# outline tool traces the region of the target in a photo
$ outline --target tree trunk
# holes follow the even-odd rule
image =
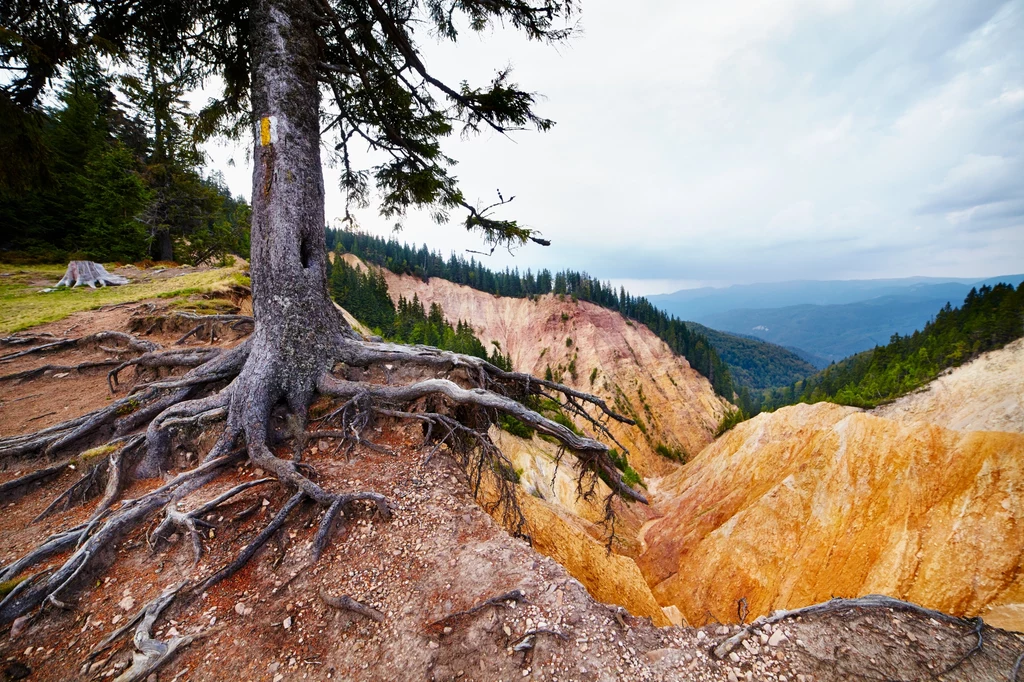
[[[160,229],[155,232],[153,246],[153,256],[156,261],[165,262],[173,261],[173,243],[170,233],[168,229]]]
[[[340,338],[353,334],[333,305],[328,292],[324,238],[324,193],[319,144],[319,90],[316,67],[318,61],[315,17],[307,0],[257,0],[252,10],[252,108],[256,124],[252,199],[251,266],[255,326],[251,356],[240,378],[237,399],[245,402],[244,423],[235,423],[249,435],[256,421],[265,422],[268,409],[284,396],[292,410],[303,416],[318,376],[329,368]]]

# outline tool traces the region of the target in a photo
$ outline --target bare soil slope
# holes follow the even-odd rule
[[[312,569],[306,564],[319,510],[303,506],[242,571],[204,593],[178,601],[156,621],[151,634],[159,639],[196,635],[152,680],[440,680],[789,680],[911,679],[941,672],[945,680],[1005,680],[1024,645],[1010,633],[885,609],[854,608],[789,619],[752,629],[743,644],[720,661],[711,651],[740,628],[710,625],[702,629],[662,628],[595,601],[560,565],[505,533],[478,505],[460,468],[442,451],[423,451],[421,429],[383,422],[372,435],[387,451],[358,447],[348,460],[324,441],[308,442],[303,459],[317,468],[320,482],[334,490],[376,489],[389,493],[393,517],[388,521],[364,511],[344,519],[326,555]],[[129,668],[132,657],[131,632],[104,648],[98,645],[145,604],[192,571],[192,544],[182,535],[150,550],[145,527],[129,535],[117,548],[118,561],[91,589],[67,594],[62,608],[47,604],[41,611],[0,631],[0,678],[44,681],[115,679]],[[105,372],[103,368],[3,383],[2,433],[24,431],[86,410],[106,397]],[[243,493],[207,516],[198,571],[210,572],[223,565],[277,513],[291,493],[269,481]],[[0,522],[0,562],[6,563],[44,537],[89,518],[95,497],[35,524],[30,520],[84,471],[69,466],[62,474],[40,482],[16,501],[8,498]],[[131,329],[129,308],[115,308],[68,320],[48,329],[53,333],[90,331],[89,323],[108,328]],[[222,471],[215,488],[183,499],[182,512],[195,507],[214,493],[264,476],[249,463]],[[323,596],[349,595],[383,614],[381,623],[327,605]],[[106,353],[101,348],[49,355],[44,361],[68,366]],[[176,448],[172,475],[189,466],[196,453],[182,441]],[[160,481],[133,482],[127,497],[138,496]],[[151,334],[168,343],[180,334],[178,330],[152,328]],[[0,484],[25,472],[5,464],[0,471]],[[230,336],[213,340],[218,344],[235,343]]]
[[[676,464],[655,452],[656,445],[664,445],[693,456],[711,442],[728,404],[715,394],[709,382],[643,325],[632,323],[618,313],[587,302],[577,302],[551,294],[534,299],[499,297],[437,278],[426,282],[411,276],[399,276],[383,269],[392,298],[417,296],[424,304],[439,303],[449,319],[468,321],[486,347],[494,340],[511,356],[515,369],[543,377],[547,368],[568,385],[597,394],[642,425],[640,429],[614,423],[610,430],[631,451],[630,463],[643,477],[657,477],[673,471]],[[366,267],[352,255],[345,255],[347,263]]]
[[[874,414],[903,422],[926,422],[961,431],[974,430],[1024,432],[1024,337],[1001,349],[989,352],[967,364],[947,372],[920,390],[874,410]]]

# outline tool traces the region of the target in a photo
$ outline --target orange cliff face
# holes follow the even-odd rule
[[[700,625],[711,615],[723,622],[736,620],[738,600],[745,599],[751,618],[782,608],[796,608],[832,598],[881,593],[959,615],[982,615],[992,624],[1018,629],[1024,626],[1024,576],[1020,571],[1024,545],[1024,434],[991,432],[960,432],[922,423],[902,424],[845,407],[821,403],[788,407],[741,424],[699,454],[691,463],[660,481],[657,492],[663,517],[651,525],[643,539],[647,550],[637,560],[660,605],[676,605],[691,624]]]
[[[556,379],[578,389],[601,396],[611,408],[636,420],[640,426],[606,422],[614,437],[629,450],[629,461],[653,491],[656,479],[679,469],[679,463],[656,452],[657,445],[692,457],[711,442],[729,404],[715,394],[709,382],[643,325],[630,322],[617,313],[592,304],[549,295],[534,300],[495,296],[438,278],[425,282],[418,278],[383,271],[392,299],[417,297],[427,307],[436,302],[450,321],[466,320],[487,348],[496,340],[516,370],[543,376],[549,367]],[[663,626],[680,620],[677,609],[660,607],[634,560],[641,548],[636,536],[644,524],[657,515],[657,506],[616,504],[616,537],[611,554],[606,547],[608,528],[604,523],[604,502],[610,491],[598,480],[593,497],[579,497],[576,481],[579,472],[569,458],[559,459],[558,448],[538,438],[526,441],[493,428],[491,434],[520,475],[520,501],[535,548],[560,562],[599,600],[620,605]],[[367,266],[350,254],[343,257],[350,265],[361,268]],[[587,432],[590,426],[577,422]]]
[[[434,277],[427,284],[417,277],[396,275],[384,269],[392,299],[417,297],[427,306],[438,302],[449,321],[468,321],[486,347],[497,340],[503,352],[510,355],[515,369],[542,377],[549,366],[557,379],[579,390],[597,394],[612,407],[638,421],[640,428],[611,421],[610,432],[630,451],[629,463],[645,478],[662,476],[676,469],[676,463],[654,452],[658,444],[693,456],[711,442],[729,404],[715,394],[709,382],[646,327],[627,320],[618,313],[590,303],[547,295],[535,299],[500,297]],[[344,256],[348,263],[363,265],[353,255]]]

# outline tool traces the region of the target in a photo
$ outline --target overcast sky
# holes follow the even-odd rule
[[[489,265],[585,269],[600,278],[626,282],[635,293],[656,293],[692,286],[800,279],[847,279],[921,275],[977,277],[1024,271],[1024,0],[867,0],[737,0],[726,2],[644,1],[624,4],[591,0],[583,4],[579,35],[563,48],[531,44],[509,32],[468,35],[454,47],[420,35],[428,67],[453,82],[481,83],[509,62],[519,85],[545,94],[539,112],[559,122],[551,132],[452,139],[446,150],[461,162],[455,169],[468,200],[491,204],[498,189],[517,198],[503,213],[541,231],[554,245],[523,247],[513,258],[495,253]],[[457,222],[438,227],[424,215],[410,215],[399,238],[447,251],[481,247]],[[242,151],[213,146],[213,166],[223,169],[233,190],[249,196],[250,171]],[[344,212],[335,172],[327,168],[328,221]],[[392,228],[371,210],[356,214],[363,229],[387,236]]]

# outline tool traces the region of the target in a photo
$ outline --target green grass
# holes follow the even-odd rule
[[[156,297],[169,298],[198,293],[203,294],[227,290],[231,285],[244,281],[237,267],[220,268],[147,282],[93,289],[86,287],[71,289],[64,288],[48,293],[40,293],[42,288],[54,285],[62,276],[66,268],[60,265],[0,265],[0,278],[0,333],[10,333],[62,319],[74,313],[110,305],[137,301]]]
[[[675,448],[665,444],[661,443],[654,446],[654,450],[660,455],[668,459],[684,464],[689,460],[687,454],[682,448]]]
[[[501,429],[513,435],[530,441],[535,435],[535,430],[529,427],[521,421],[510,415],[501,415],[498,419],[497,424]]]

